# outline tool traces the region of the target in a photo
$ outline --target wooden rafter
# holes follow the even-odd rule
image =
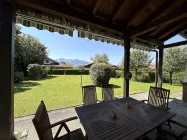
[[[97,1],[93,9],[92,13],[94,16],[100,4],[101,0],[97,0]]]
[[[187,39],[187,29],[185,29],[185,30],[179,33],[179,35],[186,39]]]
[[[20,0],[16,0],[18,4],[24,6],[39,10],[50,13],[51,14],[59,16],[61,15],[64,16],[71,18],[73,20],[81,21],[82,22],[86,24],[94,25],[96,27],[109,31],[113,33],[117,33],[123,35],[124,35],[124,33],[125,29],[123,28],[108,22],[103,22],[103,20],[97,18],[91,14],[85,14],[82,12],[75,9],[69,7],[65,5],[61,5],[57,3],[51,3],[50,5],[45,2],[45,0],[35,1],[34,3],[27,1]]]
[[[66,0],[66,3],[69,5],[71,5],[71,0]]]
[[[171,30],[168,32],[167,32],[158,38],[164,42],[165,41],[178,34],[182,31],[186,29],[187,29],[187,22],[184,22],[186,23],[182,23],[181,25],[175,27]]]
[[[187,40],[183,41],[170,44],[164,45],[163,48],[168,48],[175,47],[183,45],[187,45]]]
[[[114,22],[118,15],[123,9],[124,7],[128,2],[128,0],[124,0],[123,3],[120,4],[116,9],[114,13],[112,18],[112,22]]]
[[[175,0],[170,0],[166,1],[156,10],[140,25],[143,26],[146,24],[150,23],[152,21],[161,14],[168,8],[172,5]]]
[[[66,0],[65,3],[63,1],[59,0],[52,0],[60,4],[66,4],[66,6],[79,11],[84,13],[87,14],[88,12],[83,10],[78,7],[74,5],[71,5],[71,0]]]
[[[172,12],[172,13],[161,18],[151,23],[144,27],[139,27],[131,32],[130,35],[131,36],[137,36],[145,33],[151,30],[154,30],[155,28],[159,28],[160,25],[165,24],[169,22],[171,22],[175,20],[178,20],[182,18],[187,17],[187,8],[185,7],[184,7],[180,9],[176,12]]]
[[[185,19],[181,19],[177,21],[170,23],[169,25],[167,24],[161,27],[157,30],[151,33],[149,36],[151,36],[155,38],[158,38],[164,34],[168,31],[170,31],[174,29],[175,26],[176,28],[176,24],[178,27],[178,25],[182,25],[180,24],[187,20],[187,18],[183,18]]]
[[[163,44],[163,42],[155,38],[154,38],[147,36],[140,36],[138,37],[134,37],[134,39],[139,40],[143,42],[147,43],[158,46],[162,46]]]
[[[146,9],[146,7],[149,3],[150,2],[152,1],[147,2],[146,5],[142,4],[141,5],[141,1],[139,1],[140,4],[138,5],[136,9],[132,14],[130,18],[129,17],[127,24],[126,22],[126,26],[129,26],[133,20],[137,17],[142,10],[144,10],[145,7]]]

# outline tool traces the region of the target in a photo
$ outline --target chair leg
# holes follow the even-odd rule
[[[168,126],[170,130],[172,130],[171,127],[171,125],[169,121],[168,122]]]
[[[162,129],[162,125],[161,125],[159,126],[158,126],[156,130],[157,130],[157,134],[159,134],[160,133]]]
[[[86,136],[86,140],[88,140],[89,139],[87,134],[86,132],[85,138]]]

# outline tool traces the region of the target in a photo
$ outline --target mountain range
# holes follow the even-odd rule
[[[80,65],[85,65],[89,63],[91,63],[83,60],[75,59],[70,59],[60,58],[55,60],[58,62],[63,62],[71,64],[75,67],[76,67]]]

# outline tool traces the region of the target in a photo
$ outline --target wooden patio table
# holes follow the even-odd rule
[[[77,107],[75,109],[86,132],[89,138],[89,140],[134,140],[138,139],[160,126],[165,122],[175,116],[175,114],[160,108],[155,107],[151,105],[147,104],[129,97],[124,98],[110,101],[107,101],[95,104],[85,106]],[[116,113],[116,119],[113,119],[110,115],[111,110],[115,111]],[[130,108],[126,107],[126,102],[130,102],[132,107],[133,108]]]

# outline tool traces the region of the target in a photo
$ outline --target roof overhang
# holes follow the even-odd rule
[[[16,0],[17,6],[17,16],[18,22],[27,26],[33,26],[39,29],[47,29],[53,32],[58,32],[62,34],[67,34],[72,36],[73,30],[78,30],[79,37],[84,38],[93,39],[99,41],[120,45],[124,46],[124,37],[131,37],[131,47],[145,50],[149,50],[163,46],[163,42],[174,36],[182,31],[186,29],[187,21],[187,9],[186,7],[187,1],[181,0],[176,1],[170,0],[155,1],[149,0],[142,1],[132,0],[78,0],[32,0]],[[21,8],[24,11],[20,11]]]

